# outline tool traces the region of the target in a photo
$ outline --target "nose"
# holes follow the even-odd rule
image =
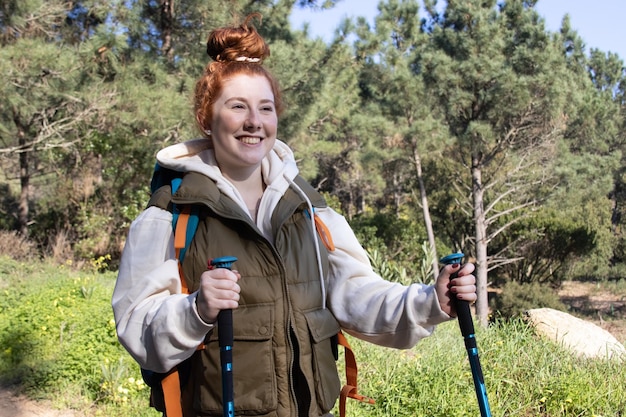
[[[256,110],[252,109],[248,112],[248,116],[245,122],[244,127],[246,130],[253,131],[259,130],[261,127],[261,120],[260,116]]]

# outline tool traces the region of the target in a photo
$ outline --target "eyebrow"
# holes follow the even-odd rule
[[[233,101],[241,101],[247,103],[249,102],[249,100],[243,97],[231,97],[225,101],[225,103],[229,103]],[[266,104],[271,103],[269,104],[275,105],[275,104],[274,100],[270,99],[262,99],[260,102],[260,104]]]

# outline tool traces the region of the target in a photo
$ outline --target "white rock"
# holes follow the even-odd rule
[[[579,356],[593,358],[607,358],[626,359],[626,348],[609,332],[594,324],[558,310],[547,308],[540,308],[526,311],[526,317],[533,325],[538,333],[562,345]]]

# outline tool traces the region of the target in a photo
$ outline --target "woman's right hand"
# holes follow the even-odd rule
[[[238,271],[221,268],[206,271],[201,275],[200,286],[197,295],[196,302],[198,313],[201,319],[207,323],[212,324],[216,322],[218,314],[221,310],[234,309],[238,307],[240,287],[237,282],[240,278]]]

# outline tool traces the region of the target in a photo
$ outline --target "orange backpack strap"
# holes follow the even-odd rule
[[[168,417],[183,417],[181,398],[180,376],[176,367],[174,367],[161,382],[164,395],[165,407],[165,415]],[[174,232],[174,243],[176,258],[180,260],[180,254],[186,243],[186,233],[190,215],[190,207],[186,206],[180,211]],[[178,266],[183,294],[190,294],[183,273],[182,264],[178,261]]]
[[[335,250],[335,246],[330,231],[323,221],[322,221],[318,215],[314,214],[314,220],[317,232],[326,248],[331,252]]]
[[[358,393],[357,382],[358,371],[354,353],[348,341],[341,331],[337,334],[339,345],[343,346],[344,348],[346,379],[346,384],[342,389],[340,395],[340,417],[346,417],[346,399],[351,398],[365,403],[374,404],[375,400]]]
[[[165,415],[168,417],[183,417],[181,398],[181,392],[179,375],[178,371],[175,367],[161,382],[164,394],[165,408]]]
[[[184,206],[179,215],[174,233],[174,243],[176,258],[180,261],[180,256],[182,249],[184,249],[186,244],[186,240],[187,228],[189,221],[191,210],[190,206]],[[181,261],[178,264],[181,281],[182,289],[182,293],[189,294],[189,290],[187,286],[186,281],[184,278]]]

